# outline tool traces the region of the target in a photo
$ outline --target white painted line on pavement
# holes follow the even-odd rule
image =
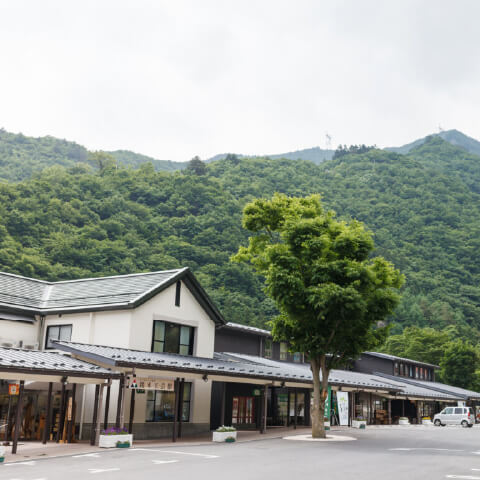
[[[177,460],[153,460],[152,462],[155,464],[167,464],[176,463],[179,461]]]
[[[96,458],[100,457],[100,454],[98,453],[89,453],[87,454],[74,455],[71,457],[75,458],[90,457]]]
[[[442,451],[462,452],[465,450],[454,449],[438,448],[419,447],[417,448],[393,448],[388,450],[393,451],[406,451],[423,450]],[[476,452],[471,452],[474,453]]]
[[[186,455],[194,456],[198,456],[206,458],[219,458],[219,456],[217,455],[207,454],[193,453],[177,451],[167,450],[159,450],[144,448],[136,448],[132,449],[128,449],[128,450],[133,451],[143,451],[161,453],[168,453]]]
[[[92,474],[107,472],[114,471],[118,471],[121,469],[119,468],[109,468],[107,469],[89,469],[89,472]]]
[[[479,476],[463,475],[447,475],[446,478],[452,478],[470,480],[480,480],[480,478]]]
[[[34,461],[26,461],[24,462],[20,462],[8,463],[4,464],[5,467],[10,466],[23,465],[32,466],[33,466],[37,463]]]

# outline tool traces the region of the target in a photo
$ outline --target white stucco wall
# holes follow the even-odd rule
[[[35,345],[38,341],[38,320],[34,323],[29,323],[17,321],[12,321],[0,319],[0,345],[3,343],[14,343],[16,347],[21,340],[24,345]]]

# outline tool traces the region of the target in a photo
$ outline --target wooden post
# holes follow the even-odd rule
[[[96,431],[95,433],[96,428],[98,412],[98,402],[99,398],[100,386],[98,383],[95,387],[94,407],[91,427],[90,440],[90,445],[95,445],[95,437]]]
[[[176,442],[177,438],[177,418],[178,414],[179,398],[179,380],[178,377],[175,381],[175,387],[174,391],[175,391],[174,413],[173,427],[172,436],[172,442]]]
[[[110,397],[110,392],[111,388],[110,383],[107,388],[106,398],[105,402],[105,406],[104,425],[104,429],[105,431],[108,427],[108,417],[109,413]]]
[[[24,384],[24,380],[21,380],[20,382],[18,399],[17,402],[17,406],[15,416],[15,426],[14,424],[15,429],[13,439],[12,450],[12,454],[17,454],[17,448],[18,440],[20,433],[23,405]]]
[[[407,401],[403,399],[402,402],[402,417],[406,416],[405,415],[405,401]]]
[[[96,422],[95,427],[95,441],[94,443],[97,447],[99,443],[99,439],[101,428],[101,420],[103,404],[103,393],[105,385],[101,383],[100,388],[98,402],[98,409]]]
[[[123,429],[125,422],[125,403],[127,388],[127,382],[124,380],[122,387],[122,400],[120,410],[120,422],[119,426]]]
[[[369,401],[370,419],[370,423],[373,424],[373,417],[374,417],[372,401],[372,394],[370,391],[369,397]]]
[[[131,434],[133,430],[134,411],[135,409],[135,389],[131,389],[130,406],[129,420],[128,429],[128,433]]]
[[[260,432],[261,434],[266,433],[267,415],[267,403],[268,389],[268,385],[264,385],[263,400],[262,411],[263,409],[261,420],[261,427]]]
[[[117,404],[116,423],[116,427],[119,428],[121,424],[121,415],[123,399],[124,386],[125,378],[124,374],[121,374],[119,382],[119,387],[118,391]]]
[[[287,387],[287,427],[291,426],[290,425],[290,391]]]
[[[388,422],[390,426],[392,424],[391,407],[391,400],[389,397],[388,402]]]
[[[53,382],[50,382],[49,385],[48,391],[47,406],[45,422],[44,430],[43,435],[43,439],[42,444],[46,444],[49,438],[49,435],[51,427],[52,404],[52,394]]]
[[[9,395],[8,400],[7,414],[5,428],[4,437],[4,441],[7,442],[8,440],[8,435],[10,423],[10,416],[12,400],[12,395]]]
[[[297,429],[297,388],[295,388],[294,391],[294,429]]]
[[[180,392],[179,404],[179,408],[178,417],[179,415],[178,424],[178,438],[181,438],[182,434],[182,424],[183,410],[184,390],[184,383],[185,379],[183,377],[180,384],[180,389],[179,394]]]
[[[225,425],[225,420],[226,400],[226,382],[223,382],[222,394],[221,405],[221,415],[220,413],[221,424],[222,426]]]
[[[63,435],[64,423],[65,412],[66,394],[66,379],[64,378],[63,377],[61,381],[62,385],[60,407],[59,419],[57,427],[56,443],[59,443]]]

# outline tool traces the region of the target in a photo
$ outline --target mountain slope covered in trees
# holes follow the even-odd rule
[[[353,217],[365,222],[374,233],[378,253],[393,262],[406,276],[403,299],[394,316],[398,331],[406,325],[440,328],[456,325],[463,336],[480,336],[480,266],[477,261],[480,244],[480,158],[434,136],[404,155],[373,149],[361,154],[347,154],[319,165],[299,160],[230,157],[207,165],[204,171],[156,172],[149,162],[136,169],[128,169],[108,164],[101,171],[80,163],[69,169],[59,166],[50,167],[30,180],[0,184],[0,270],[47,279],[62,279],[127,273],[190,266],[229,320],[261,326],[276,313],[273,304],[263,295],[261,280],[245,267],[229,263],[229,257],[248,236],[241,228],[241,213],[244,203],[255,197],[270,196],[276,191],[299,196],[317,192],[323,194],[325,205],[346,218]]]

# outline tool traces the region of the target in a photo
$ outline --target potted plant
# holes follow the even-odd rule
[[[225,426],[221,425],[223,426],[217,428],[213,433],[212,441],[217,442],[228,442],[228,443],[236,441],[237,436],[237,432],[235,428],[231,426]]]
[[[132,446],[133,440],[133,435],[128,433],[127,428],[120,428],[112,427],[102,431],[99,437],[99,447],[106,448],[116,448],[118,443],[123,444],[128,443],[128,447]],[[124,446],[119,448],[126,448]]]
[[[5,447],[1,446],[0,447],[0,463],[3,463],[5,458]]]
[[[116,448],[129,448],[131,445],[129,441],[125,441],[123,442],[121,441],[117,441],[116,444]]]
[[[330,430],[330,421],[326,416],[324,419],[324,426],[325,430]]]
[[[410,423],[408,418],[406,417],[400,417],[399,420],[399,425],[409,425]]]
[[[352,420],[352,426],[353,428],[364,429],[366,428],[366,421],[364,417],[362,416],[357,416],[356,418]]]
[[[427,416],[426,417],[422,417],[422,424],[425,425],[432,425],[431,417]]]

